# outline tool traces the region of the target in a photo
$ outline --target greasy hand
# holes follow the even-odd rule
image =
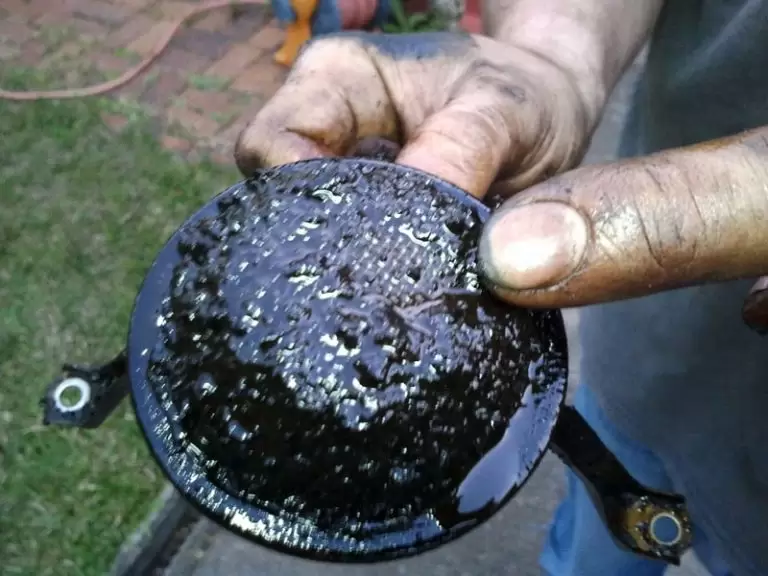
[[[447,33],[388,35],[349,33],[316,39],[303,51],[285,83],[241,135],[236,147],[236,161],[245,175],[262,166],[272,166],[315,157],[351,154],[360,140],[378,136],[403,146],[396,161],[438,175],[481,198],[497,178],[506,179],[505,191],[520,189],[574,165],[582,156],[584,145],[598,114],[581,93],[572,76],[559,64],[529,51],[479,36]]]
[[[485,274],[500,296],[519,305],[557,307],[582,305],[642,295],[701,282],[755,277],[768,273],[768,126],[736,137],[608,165],[583,167],[542,183],[507,201],[486,225],[481,243],[481,255]],[[752,327],[768,327],[768,278],[762,278],[748,296],[742,313]]]

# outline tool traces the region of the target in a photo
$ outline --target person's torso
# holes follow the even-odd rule
[[[751,282],[743,281],[686,289],[610,305],[586,308],[581,313],[582,380],[594,390],[608,416],[620,429],[661,456],[674,480],[685,490],[694,519],[701,523],[732,565],[736,576],[768,576],[768,340],[753,333],[741,322],[740,308]],[[768,124],[768,1],[752,0],[710,1],[668,0],[655,31],[644,75],[640,79],[622,141],[621,156],[634,156],[729,135]]]

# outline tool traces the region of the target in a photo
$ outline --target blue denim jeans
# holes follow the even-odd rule
[[[583,485],[569,469],[567,473],[568,492],[565,500],[556,512],[540,561],[544,573],[549,576],[662,576],[667,568],[665,563],[640,556],[620,548],[615,544],[592,503]],[[675,488],[665,471],[661,462],[651,452],[623,437],[604,416],[592,394],[586,386],[580,386],[575,395],[574,405],[606,445],[637,480],[649,487],[672,492]],[[730,571],[702,533],[694,527],[694,552],[712,576],[732,576]]]

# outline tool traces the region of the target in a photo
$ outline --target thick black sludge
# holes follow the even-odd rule
[[[179,230],[157,259],[138,298],[130,342],[132,380],[143,374],[144,392],[134,399],[140,420],[159,459],[176,485],[212,516],[255,540],[302,555],[341,560],[367,560],[413,553],[450,539],[484,520],[521,486],[544,451],[564,392],[566,343],[558,314],[520,310],[500,303],[483,291],[478,274],[476,246],[488,209],[447,184],[402,167],[366,160],[316,160],[265,171],[220,195]]]

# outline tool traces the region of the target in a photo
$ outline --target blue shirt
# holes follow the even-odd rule
[[[668,474],[687,498],[694,523],[707,534],[737,576],[768,576],[768,338],[754,334],[741,321],[741,306],[752,281],[741,281],[690,288],[614,304],[584,308],[581,315],[582,377],[616,427],[657,454],[666,465]],[[768,124],[768,2],[757,0],[668,0],[654,32],[646,69],[640,80],[622,139],[621,156],[634,156],[729,135]]]

